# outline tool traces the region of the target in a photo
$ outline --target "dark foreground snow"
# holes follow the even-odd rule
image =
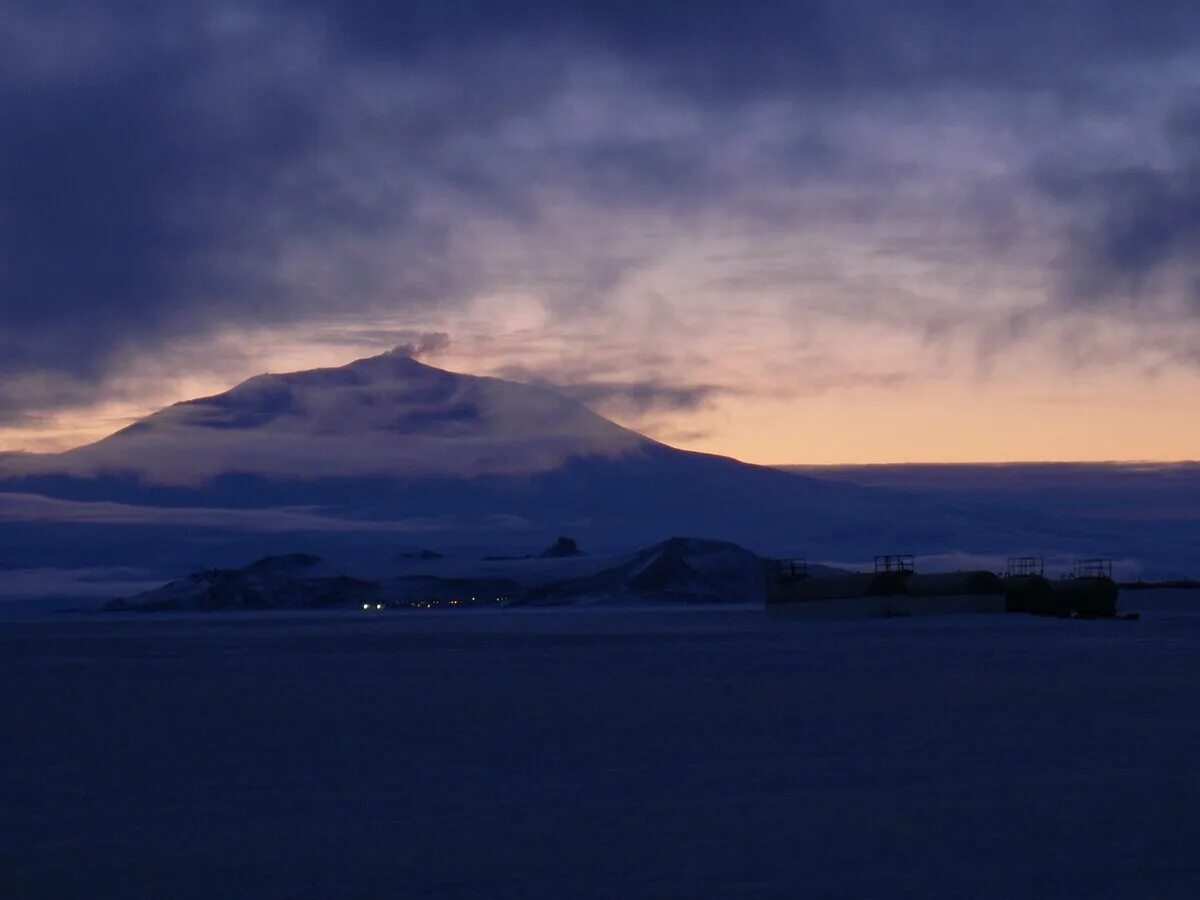
[[[832,623],[769,621],[757,610],[587,611],[70,617],[0,622],[0,897],[340,898],[723,897],[1200,897],[1200,592],[1125,594],[1121,607],[1147,611],[1141,622],[1047,620],[1011,615]]]

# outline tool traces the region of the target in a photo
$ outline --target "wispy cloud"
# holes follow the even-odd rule
[[[1088,316],[1119,317],[1132,342],[1196,335],[1196,143],[1192,105],[1179,91],[1200,86],[1200,9],[1185,0],[1148,0],[1135,15],[1111,0],[1066,0],[1053,4],[862,0],[772,5],[745,12],[715,1],[653,10],[625,3],[507,3],[502,14],[476,4],[331,4],[303,1],[96,5],[12,0],[0,43],[0,422],[32,429],[28,416],[81,408],[101,397],[150,395],[166,369],[235,379],[292,357],[270,351],[271,335],[310,336],[305,358],[322,360],[335,343],[367,349],[410,343],[415,354],[442,354],[446,346],[418,335],[441,332],[460,342],[452,321],[481,318],[499,332],[530,327],[568,344],[581,331],[663,352],[659,370],[607,371],[599,344],[581,348],[591,375],[562,379],[535,364],[479,357],[477,372],[515,365],[626,416],[704,410],[739,391],[772,394],[804,383],[790,363],[746,381],[737,345],[787,343],[800,350],[817,333],[847,362],[821,384],[892,387],[942,365],[942,377],[1002,375],[998,344],[1045,343],[1036,365],[1051,379],[1062,347],[1046,335]],[[857,365],[850,348],[878,343],[880,333],[912,340],[911,367]],[[1194,365],[1186,346],[1162,366]]]

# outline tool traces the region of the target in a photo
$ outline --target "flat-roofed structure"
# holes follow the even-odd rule
[[[888,554],[875,557],[873,571],[809,578],[806,567],[801,578],[787,560],[777,560],[768,566],[767,607],[770,614],[788,617],[817,618],[850,618],[904,616],[971,612],[996,613],[1005,611],[1005,591],[1001,579],[992,572],[976,571],[917,574],[914,555],[908,554]]]

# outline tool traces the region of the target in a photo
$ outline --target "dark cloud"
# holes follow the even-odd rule
[[[1152,0],[1132,6],[1122,0],[1065,0],[1035,5],[1022,0],[915,0],[902,4],[879,0],[815,0],[756,4],[752,9],[718,0],[698,0],[683,6],[626,0],[589,0],[568,4],[545,0],[498,4],[483,0],[417,4],[371,0],[334,7],[318,2],[300,2],[302,9],[329,14],[347,40],[382,56],[411,55],[465,41],[478,42],[534,36],[589,44],[634,60],[665,83],[720,99],[761,92],[924,87],[937,84],[1061,87],[1087,65],[1156,58],[1193,45],[1200,12],[1185,0]]]
[[[719,395],[731,393],[730,388],[711,384],[683,385],[662,383],[646,380],[631,380],[627,381],[599,381],[560,385],[555,386],[562,392],[586,404],[608,409],[617,408],[628,409],[638,414],[643,414],[650,411],[677,410],[692,411],[702,407]]]
[[[386,281],[396,302],[417,305],[453,296],[451,266],[438,267],[445,253],[445,225],[414,216],[405,186],[388,191],[386,215],[369,198],[350,195],[348,174],[326,172],[336,115],[320,94],[331,64],[305,56],[318,51],[271,20],[224,18],[182,5],[172,10],[141,4],[106,5],[108,19],[93,26],[123,33],[121,46],[93,48],[79,69],[71,66],[71,44],[82,37],[69,27],[74,12],[86,17],[86,5],[62,3],[49,12],[17,12],[14,30],[26,71],[2,72],[0,107],[5,125],[0,151],[0,375],[53,373],[55,392],[42,391],[31,403],[75,402],[131,353],[171,338],[221,327],[288,321],[344,301],[351,308],[368,304],[382,282],[380,254],[366,252],[360,245],[386,232],[392,252],[423,262]],[[295,258],[311,251],[309,260],[333,274],[316,279]],[[429,138],[406,142],[412,154],[432,152]],[[435,124],[422,119],[408,124],[413,133],[428,133]],[[2,404],[17,405],[23,398],[1,390]],[[324,248],[336,258],[312,260]]]
[[[549,374],[523,366],[508,366],[496,371],[498,377],[551,388],[599,411],[610,414],[639,417],[652,412],[693,411],[701,408],[720,396],[737,392],[730,387],[711,384],[682,384],[665,379],[649,378],[627,379],[591,378],[569,369]]]
[[[630,270],[655,258],[653,239],[612,250],[587,215],[552,217],[567,200],[600,217],[613,209],[649,209],[677,219],[720,213],[739,228],[749,219],[778,228],[819,227],[831,210],[793,192],[827,183],[872,191],[836,214],[867,225],[896,210],[893,184],[927,176],[880,162],[890,134],[839,136],[828,118],[857,97],[891,111],[942,90],[979,91],[978,109],[1018,92],[1034,100],[1091,105],[1119,118],[1125,109],[1121,71],[1198,51],[1200,8],[1185,0],[1074,0],[1038,5],[1013,0],[853,0],[771,4],[602,2],[314,2],[310,0],[158,3],[8,0],[0,48],[0,410],[38,409],[80,401],[135,354],[185,336],[367,311],[424,310],[465,301],[481,291],[538,287],[563,311],[591,310]],[[1057,177],[1058,188],[1078,207],[1098,210],[1097,225],[1074,233],[1075,270],[1129,295],[1197,249],[1197,176],[1193,165],[1171,169],[1129,168]],[[1016,245],[1024,223],[1008,208],[1005,182],[953,214],[980,220],[980,240]],[[585,387],[642,408],[698,405],[711,392],[615,382]],[[1178,148],[1194,147],[1195,127],[1183,116],[1172,125]],[[1095,290],[1077,273],[1077,295]],[[31,378],[54,388],[24,392]]]
[[[7,89],[3,96],[5,135],[0,141],[0,197],[4,328],[1,347],[5,369],[80,366],[84,375],[110,351],[112,339],[159,315],[164,257],[173,243],[187,241],[155,208],[177,183],[176,150],[158,128],[165,100],[163,72],[134,69],[90,84]]]
[[[242,130],[198,107],[194,92],[214,49],[203,41],[161,41],[162,17],[141,17],[139,4],[118,4],[111,9],[130,16],[116,21],[141,37],[122,59],[89,62],[78,72],[68,67],[44,79],[8,77],[0,84],[0,104],[6,126],[0,147],[0,220],[3,284],[0,308],[6,326],[0,334],[0,372],[50,370],[88,379],[103,373],[128,346],[210,317],[235,295],[243,313],[253,316],[255,300],[270,295],[271,284],[249,282],[206,256],[240,224],[221,207],[253,192],[270,171],[311,140],[316,121],[292,96],[225,98],[224,103],[248,102],[256,127]],[[53,53],[70,53],[70,33],[60,34],[66,22],[53,18],[27,39],[68,41]]]
[[[1061,300],[1074,307],[1138,310],[1148,306],[1164,314],[1173,306],[1200,313],[1200,106],[1177,109],[1162,126],[1169,152],[1166,159],[1157,164],[1141,163],[1081,172],[1058,166],[1041,171],[1039,183],[1046,192],[1068,208],[1072,215]]]

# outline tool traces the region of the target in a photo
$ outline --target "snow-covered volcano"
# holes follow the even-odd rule
[[[381,557],[412,546],[475,554],[537,552],[557,535],[570,534],[601,553],[624,553],[680,534],[735,542],[760,555],[802,555],[814,560],[856,564],[877,553],[903,552],[940,557],[939,566],[1002,567],[1006,555],[1110,556],[1165,573],[1195,558],[1194,533],[1131,522],[1085,521],[1027,509],[817,479],[666,446],[602,418],[580,404],[545,388],[442,371],[395,352],[334,368],[252,378],[222,394],[172,405],[97,443],[52,456],[14,455],[0,461],[0,569],[73,568],[81,572],[118,571],[127,581],[133,568],[174,576],[209,566],[242,565],[260,555],[304,552],[335,559],[354,554]]]
[[[633,432],[546,388],[442,371],[395,351],[340,367],[254,377],[219,395],[177,403],[91,445],[56,455],[10,457],[0,465],[0,565],[58,564],[65,555],[91,567],[161,560],[191,567],[238,564],[255,555],[303,550],[325,556],[371,548],[392,552],[403,543],[524,552],[567,532],[606,552],[628,551],[678,533],[722,537],[770,551],[810,545],[822,534],[839,547],[861,536],[864,519],[889,529],[888,493],[837,485],[667,446]]]
[[[178,403],[139,421],[104,440],[57,456],[26,461],[26,468],[90,475],[120,472],[134,473],[146,484],[197,485],[232,472],[273,478],[308,479],[354,476],[455,476],[530,474],[557,468],[573,457],[613,457],[645,445],[649,440],[593,413],[583,405],[544,388],[495,379],[452,373],[423,365],[399,350],[339,367],[253,377],[222,394]]]

